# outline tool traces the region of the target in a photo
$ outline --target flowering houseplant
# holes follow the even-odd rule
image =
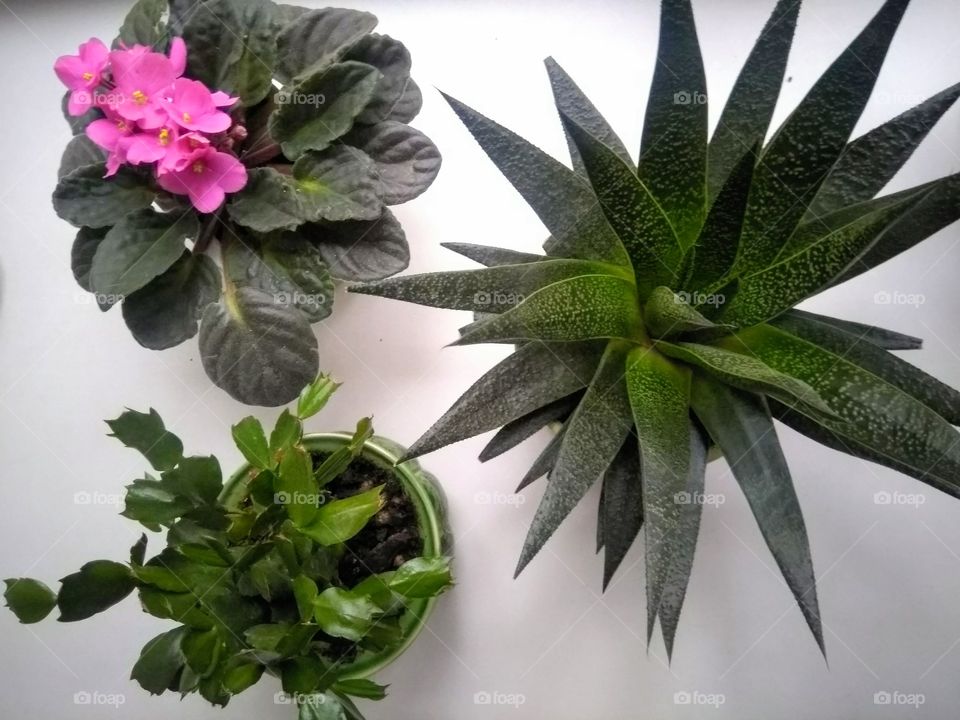
[[[278,405],[290,401],[318,371],[318,347],[310,326],[332,312],[333,279],[368,280],[390,276],[407,266],[409,251],[402,228],[387,206],[412,200],[429,186],[439,170],[440,156],[429,138],[406,124],[418,114],[423,97],[410,76],[410,54],[399,41],[372,32],[377,21],[370,13],[334,8],[312,10],[260,0],[139,0],[129,13],[111,50],[96,37],[80,46],[78,54],[58,58],[54,70],[67,88],[63,110],[75,134],[64,152],[52,204],[61,217],[79,228],[71,255],[76,280],[106,310],[119,302],[127,326],[139,344],[151,349],[170,348],[198,334],[204,370],[218,386],[247,404]],[[219,268],[209,253],[216,244],[221,252]]]
[[[166,430],[160,415],[129,410],[108,423],[116,439],[143,453],[160,478],[148,474],[128,485],[123,515],[154,531],[167,529],[165,547],[148,561],[146,533],[131,549],[129,563],[95,559],[63,579],[57,594],[37,579],[6,579],[5,602],[23,623],[37,623],[58,607],[60,622],[81,621],[112,606],[136,590],[144,612],[179,624],[146,643],[130,676],[149,692],[197,693],[213,704],[222,705],[267,674],[280,678],[285,702],[297,702],[301,719],[362,717],[351,698],[382,699],[386,689],[365,677],[397,656],[422,626],[434,599],[452,584],[441,507],[432,494],[430,480],[396,474],[390,462],[375,463],[366,456],[373,432],[369,418],[361,420],[351,437],[304,436],[302,422],[320,410],[338,386],[323,375],[302,391],[294,414],[284,409],[268,439],[259,421],[249,416],[233,427],[233,438],[249,464],[223,485],[219,462],[212,456],[184,456],[181,440]]]
[[[525,474],[520,489],[546,475],[549,481],[523,547],[516,573],[521,572],[595,483],[602,483],[597,527],[607,585],[641,530],[645,537],[647,638],[659,620],[667,652],[671,654],[693,562],[702,510],[705,464],[711,446],[722,452],[819,647],[825,652],[811,551],[799,500],[774,427],[775,418],[828,447],[896,469],[957,498],[960,489],[960,393],[889,351],[920,348],[919,338],[796,309],[797,304],[901,254],[960,218],[960,173],[892,194],[878,195],[960,95],[957,84],[851,141],[909,0],[888,0],[767,141],[801,3],[780,0],[750,54],[709,138],[706,79],[690,0],[662,0],[658,56],[637,160],[567,74],[550,58],[546,64],[571,153],[572,169],[452,97],[450,105],[494,163],[530,204],[551,233],[542,255],[460,243],[449,246],[485,268],[392,278],[351,288],[359,292],[479,314],[456,344],[501,343],[517,346],[512,354],[477,381],[411,448],[410,458],[500,427],[480,456],[483,461],[508,450],[549,424],[560,422],[560,430]]]

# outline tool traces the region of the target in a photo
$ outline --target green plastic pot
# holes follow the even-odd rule
[[[400,482],[406,494],[414,504],[423,545],[423,556],[450,556],[452,552],[452,536],[448,526],[446,500],[441,487],[434,476],[426,472],[415,459],[396,465],[407,449],[388,439],[375,436],[365,443],[361,454],[362,458],[392,473]],[[405,651],[423,628],[438,598],[411,600],[400,620],[404,638],[398,647],[377,653],[364,653],[353,662],[343,667],[343,677],[362,678],[372,675],[391,663]],[[234,473],[226,483],[220,496],[221,501],[227,508],[237,505],[247,494],[246,481],[252,477],[252,467],[246,463]],[[352,433],[336,432],[304,435],[302,443],[307,450],[330,453],[349,443]]]

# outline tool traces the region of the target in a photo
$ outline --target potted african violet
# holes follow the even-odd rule
[[[304,435],[302,422],[321,410],[338,385],[323,375],[302,391],[295,414],[285,409],[268,437],[259,421],[251,415],[233,427],[233,438],[248,462],[223,483],[219,462],[212,456],[184,456],[182,441],[167,430],[155,409],[145,413],[129,410],[108,423],[115,438],[144,455],[155,471],[128,485],[123,515],[167,536],[150,559],[146,533],[130,550],[128,562],[93,560],[62,579],[58,593],[32,578],[6,579],[5,602],[23,623],[40,622],[57,606],[60,622],[83,620],[114,605],[136,590],[144,612],[177,624],[147,642],[130,675],[149,693],[196,693],[220,707],[268,674],[277,678],[286,700],[297,705],[300,719],[362,717],[352,698],[382,699],[386,690],[368,677],[401,654],[421,630],[438,595],[451,586],[450,543],[442,492],[434,479],[414,462],[397,464],[405,449],[373,436],[370,418],[361,419],[354,432]]]
[[[335,280],[372,280],[389,276],[407,267],[410,252],[402,227],[388,207],[410,201],[431,186],[442,159],[429,137],[407,125],[419,113],[423,95],[410,76],[411,56],[401,41],[373,32],[378,20],[371,13],[338,8],[311,9],[258,0],[139,0],[128,14],[111,48],[95,37],[82,44],[76,54],[58,57],[54,70],[67,88],[63,110],[74,134],[63,155],[52,203],[57,214],[77,228],[71,264],[79,286],[92,293],[102,311],[120,304],[124,321],[138,343],[153,351],[173,347],[197,335],[204,369],[214,383],[244,404],[275,406],[290,402],[319,372],[318,344],[310,326],[331,315]]]

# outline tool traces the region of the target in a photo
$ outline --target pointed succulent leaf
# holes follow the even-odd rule
[[[325,8],[303,13],[293,22],[286,25],[278,37],[277,75],[282,81],[286,82],[297,76],[304,76],[327,66],[343,56],[378,25],[376,17],[370,13],[347,9]]]
[[[359,62],[347,61],[319,70],[294,85],[279,91],[275,99],[276,109],[270,118],[269,131],[272,138],[280,144],[286,157],[294,161],[309,150],[322,151],[350,131],[356,118],[371,99],[381,75],[376,68]]]
[[[674,642],[693,564],[702,513],[707,449],[707,442],[698,428],[692,426],[690,434],[690,459],[685,490],[674,499],[682,506],[671,563],[662,592],[658,612],[662,632],[669,662],[672,657]]]
[[[836,422],[819,417],[811,418],[842,440],[848,439],[872,453],[886,457],[900,469],[910,467],[909,474],[955,497],[960,497],[960,434],[938,414],[900,389],[841,356],[777,328],[763,325],[739,332],[737,337],[751,353],[772,367],[806,382],[824,398],[841,419]]]
[[[387,279],[352,287],[351,292],[375,295],[429,306],[478,312],[502,313],[524,301],[526,297],[554,283],[583,276],[594,276],[605,273],[622,276],[619,268],[591,261],[558,259],[547,259],[541,262],[516,265],[503,265],[479,269],[428,273]]]
[[[606,589],[640,531],[643,523],[642,483],[639,452],[635,438],[629,435],[613,461],[604,474],[602,498],[599,515],[602,520],[602,533],[604,552],[603,589]]]
[[[492,342],[515,342],[519,340],[536,339],[547,341],[573,341],[603,338],[635,338],[643,332],[636,287],[630,282],[619,277],[598,274],[579,276],[553,283],[532,293],[516,306],[477,325],[453,344],[462,345]]]
[[[588,183],[571,170],[523,139],[456,100],[445,95],[448,102],[489,157],[528,203],[554,237],[553,255],[606,261],[619,265],[628,265],[629,259],[620,241],[607,222]]]
[[[837,419],[831,408],[806,382],[777,371],[758,359],[742,352],[743,346],[735,339],[723,341],[724,347],[685,342],[670,343],[659,341],[656,346],[663,354],[699,368],[723,383],[752,392],[768,394],[785,402],[801,404],[806,411]]]
[[[601,477],[615,457],[631,427],[631,412],[623,377],[626,358],[630,346],[626,343],[610,343],[593,378],[576,410],[567,422],[557,458],[549,477],[549,483],[528,532],[516,571],[518,575],[539,551],[594,483]]]
[[[924,102],[866,133],[849,143],[821,187],[807,213],[807,218],[820,217],[846,206],[875,197],[903,166],[945,112],[952,107],[960,95],[960,83],[935,95]]]
[[[647,641],[649,641],[673,560],[673,551],[680,530],[682,506],[676,502],[677,494],[683,492],[687,484],[690,464],[690,439],[691,425],[689,413],[690,370],[673,363],[653,349],[639,346],[630,355],[627,362],[626,382],[639,444],[643,490],[647,591]]]
[[[306,222],[357,220],[375,220],[381,216],[382,204],[379,195],[379,186],[373,161],[359,150],[339,145],[321,153],[308,153],[299,158],[293,167],[293,177],[282,174],[273,168],[255,168],[249,171],[249,181],[241,191],[233,195],[227,207],[230,217],[239,224],[258,232],[268,232],[280,229],[294,230]]]
[[[676,285],[683,250],[680,240],[663,208],[631,168],[627,165],[611,150],[589,134],[572,120],[561,114],[564,126],[578,148],[600,205],[610,225],[619,237],[631,258],[639,289],[644,294],[660,284]]]
[[[901,390],[939,414],[952,425],[960,425],[960,393],[922,370],[887,351],[830,325],[797,315],[785,315],[770,322],[773,326],[838,355]]]
[[[813,323],[825,324],[851,335],[853,340],[862,340],[887,350],[908,350],[921,348],[923,343],[922,339],[879,327],[835,318],[796,309],[792,309],[783,314],[780,318],[794,318],[798,320]]]
[[[357,61],[375,67],[381,75],[372,97],[356,120],[368,126],[387,120],[405,92],[412,65],[412,61],[409,51],[401,42],[387,35],[372,33],[361,38],[346,53],[343,59]]]
[[[644,323],[652,338],[667,338],[700,330],[715,330],[724,326],[717,326],[685,301],[682,297],[666,287],[661,286],[653,290],[648,298],[644,307]]]
[[[846,224],[826,222],[827,228],[819,237],[762,270],[740,278],[737,293],[724,307],[720,317],[726,322],[742,327],[758,324],[778,315],[826,287],[849,267],[874,244],[882,241],[883,235],[913,208],[919,206],[931,191],[922,191],[923,195],[912,194],[900,201],[865,214]]]
[[[769,411],[761,398],[729,388],[704,378],[694,378],[691,396],[693,409],[725,456],[732,472],[742,489],[763,535],[821,650],[825,654],[823,635],[817,598],[814,571],[806,529],[798,498]]]
[[[742,273],[763,268],[777,256],[784,239],[792,233],[829,171],[842,152],[870,96],[888,48],[909,0],[887,0],[868,25],[823,74],[769,143],[757,168],[744,223],[744,232],[736,267]]]
[[[3,596],[6,604],[22,624],[31,624],[43,620],[57,604],[57,596],[46,584],[31,578],[11,578],[5,580],[6,589]]]
[[[114,420],[106,421],[112,432],[111,436],[116,438],[125,445],[141,452],[156,470],[165,470],[173,468],[183,457],[183,446],[181,440],[175,435],[167,431],[159,414],[152,407],[147,414],[132,410],[128,410]]]
[[[352,220],[324,223],[312,223],[301,226],[298,232],[313,243],[328,266],[331,276],[338,279],[359,282],[383,279],[406,269],[409,263],[409,246],[402,227],[389,208],[383,207],[381,216],[374,220]]]
[[[198,331],[199,321],[206,306],[220,298],[221,288],[220,272],[215,262],[205,254],[196,254],[185,251],[178,260],[165,271],[124,299],[121,307],[125,323],[138,343],[147,348],[157,350],[173,347],[195,336]]]
[[[61,178],[53,194],[53,206],[58,216],[77,227],[101,228],[114,225],[130,212],[150,206],[156,196],[143,174],[128,166],[121,167],[117,173],[109,178],[103,178],[107,170],[104,163],[79,167]]]
[[[534,482],[547,475],[552,471],[558,459],[567,425],[565,422],[563,427],[559,430],[537,457],[526,472],[517,487],[515,492],[519,493]]]
[[[549,256],[522,252],[504,248],[466,243],[447,242],[440,245],[445,248],[457,253],[484,266],[489,267],[503,265],[513,265],[537,262],[547,260]]]
[[[881,264],[907,250],[949,225],[960,219],[960,173],[957,173],[934,182],[931,191],[920,199],[918,203],[890,228],[852,265],[831,284],[839,284]]]
[[[277,5],[269,0],[205,0],[194,5],[180,33],[189,48],[187,76],[240,98],[241,103],[248,108],[259,104],[273,89],[272,75],[277,53]]]
[[[575,343],[552,343],[532,342],[522,346],[489,371],[470,387],[438,421],[411,447],[404,459],[410,459],[501,426],[539,408],[585,387],[593,376],[602,355],[604,344],[590,341]]]
[[[522,416],[504,425],[484,448],[479,455],[479,461],[485,462],[498,456],[511,449],[532,436],[541,429],[553,422],[564,420],[579,404],[582,394],[578,392],[545,405]]]
[[[196,239],[199,227],[195,214],[160,213],[148,208],[130,213],[109,230],[94,255],[90,273],[90,284],[95,293],[124,296],[142,288],[177,262],[184,252],[186,239]]]
[[[744,215],[760,146],[759,142],[745,152],[733,168],[708,213],[702,229],[695,245],[688,253],[692,253],[691,270],[683,283],[688,290],[699,291],[711,289],[724,278],[734,265],[741,236]]]
[[[383,202],[388,205],[402,204],[416,198],[432,184],[440,170],[441,156],[433,142],[423,133],[405,124],[394,121],[384,121],[371,126],[359,126],[343,139],[348,144],[359,148],[373,160],[378,175]]]
[[[594,137],[607,146],[630,167],[634,167],[632,158],[621,140],[593,104],[564,70],[551,56],[544,60],[550,80],[555,104],[558,110],[572,119]],[[587,172],[576,144],[568,133],[567,142],[574,169],[580,176],[587,177]]]
[[[778,99],[801,5],[798,0],[779,0],[755,43],[723,109],[718,125],[710,142],[708,158],[708,187],[709,199],[712,204],[743,155],[744,150],[764,142]]]
[[[104,151],[84,134],[80,134],[73,137],[68,143],[61,158],[57,176],[59,180],[79,168],[91,165],[101,165],[106,161]]]
[[[678,240],[684,249],[692,245],[702,226],[706,208],[707,137],[707,91],[705,74],[690,0],[664,0],[661,4],[660,33],[656,64],[644,121],[638,175],[658,205],[664,208]]]
[[[296,308],[275,301],[273,297],[255,288],[229,289],[221,301],[207,306],[201,321],[199,343],[204,369],[213,382],[239,401],[253,405],[278,406],[295,399],[302,388],[316,377],[319,367],[316,339],[305,316]]]
[[[126,565],[108,560],[96,560],[84,564],[79,571],[61,579],[61,587],[57,597],[57,605],[60,611],[59,622],[69,622],[83,620],[107,609],[125,598],[135,587],[133,576]]]

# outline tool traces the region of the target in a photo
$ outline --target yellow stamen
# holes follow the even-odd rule
[[[147,96],[143,92],[139,90],[135,90],[132,94],[133,99],[136,103],[141,105],[145,104],[147,100]]]
[[[90,72],[83,72],[82,77],[85,81],[89,81],[93,79],[94,75]]]
[[[190,123],[191,121],[191,117],[189,113],[184,112],[182,115],[182,121],[186,123]]]
[[[126,124],[123,120],[119,120],[117,123],[117,128],[122,132],[127,132],[128,128]]]
[[[169,136],[170,134],[168,128],[162,128],[159,133],[158,140],[161,145],[166,146],[169,142]]]
[[[189,144],[192,149],[199,147],[200,143],[196,138],[189,138]]]
[[[205,169],[205,164],[201,161],[197,161],[193,163],[192,168],[193,172],[198,174],[203,173]]]

